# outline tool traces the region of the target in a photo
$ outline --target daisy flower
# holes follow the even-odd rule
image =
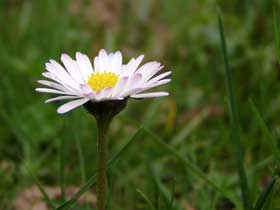
[[[136,58],[132,58],[127,64],[122,64],[122,54],[118,51],[114,53],[108,53],[103,49],[101,49],[98,56],[94,58],[93,66],[88,56],[87,56],[79,52],[76,53],[76,60],[73,59],[66,54],[62,54],[61,59],[63,66],[54,60],[50,60],[46,65],[46,71],[42,75],[49,80],[40,80],[37,82],[48,87],[46,88],[36,88],[36,91],[60,95],[59,96],[46,100],[45,103],[67,99],[71,101],[64,104],[57,109],[58,113],[63,114],[88,102],[97,102],[123,100],[129,98],[146,98],[167,96],[169,92],[145,92],[148,90],[157,86],[165,84],[171,81],[168,77],[171,73],[171,71],[159,74],[163,67],[160,63],[153,61],[154,62],[149,62],[139,67],[144,57],[143,54]]]

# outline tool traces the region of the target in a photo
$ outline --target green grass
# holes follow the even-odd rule
[[[158,60],[165,66],[165,70],[172,70],[172,83],[160,88],[170,92],[170,97],[160,99],[130,100],[126,109],[113,121],[109,137],[109,153],[111,157],[123,148],[137,132],[137,139],[118,156],[108,170],[110,204],[108,210],[159,210],[196,209],[219,210],[232,209],[277,210],[280,202],[278,177],[280,168],[279,163],[280,146],[279,135],[280,98],[279,63],[279,3],[275,0],[257,0],[253,3],[238,0],[226,1],[211,0],[191,1],[176,0],[172,1],[139,0],[135,1],[117,0],[106,7],[92,1],[80,1],[68,0],[32,1],[2,0],[0,4],[0,159],[0,209],[12,209],[16,198],[36,182],[40,187],[51,186],[61,188],[62,194],[71,184],[80,187],[81,191],[71,200],[51,200],[45,195],[46,202],[56,208],[65,206],[85,210],[89,210],[88,206],[78,207],[74,201],[87,190],[94,191],[96,125],[91,116],[81,108],[62,116],[55,113],[60,103],[46,104],[42,103],[48,96],[34,91],[44,69],[44,63],[51,58],[58,60],[62,52],[74,56],[76,51],[84,52],[93,58],[100,48],[123,51],[125,61],[140,54],[145,54],[145,61]],[[217,19],[217,5],[221,11],[223,22],[223,30]]]
[[[227,48],[224,31],[222,16],[220,10],[218,10],[218,18],[219,26],[221,41],[221,47],[223,55],[225,68],[225,80],[228,97],[229,110],[231,129],[231,138],[234,146],[236,163],[238,171],[240,186],[242,195],[243,209],[252,209],[252,205],[250,199],[250,195],[247,177],[244,166],[244,152],[243,143],[241,139],[240,127],[240,123],[239,116],[234,94],[234,89],[232,79],[232,74],[230,70],[229,63]]]

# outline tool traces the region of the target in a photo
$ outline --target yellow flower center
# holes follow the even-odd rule
[[[93,91],[99,91],[105,88],[112,87],[114,87],[118,81],[119,80],[119,76],[117,74],[110,72],[106,72],[102,73],[95,73],[91,74],[87,82],[89,86],[90,86]]]

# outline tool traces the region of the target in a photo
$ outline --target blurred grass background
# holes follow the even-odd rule
[[[77,50],[87,54],[92,58],[96,55],[99,49],[122,50],[125,61],[140,54],[145,54],[145,61],[158,60],[165,66],[165,70],[173,70],[172,83],[164,87],[172,95],[168,98],[140,101],[131,99],[125,111],[114,120],[111,128],[109,148],[110,154],[116,152],[133,134],[141,124],[155,132],[183,157],[187,157],[204,172],[207,177],[240,199],[240,194],[232,144],[230,140],[230,130],[223,71],[223,63],[221,51],[216,8],[218,4],[224,16],[230,63],[233,71],[236,97],[240,112],[242,139],[245,150],[245,166],[249,182],[251,200],[255,201],[260,192],[274,175],[280,172],[279,163],[274,154],[280,148],[279,135],[280,98],[279,65],[274,38],[273,17],[273,8],[277,9],[279,2],[275,0],[256,0],[252,1],[178,0],[171,1],[157,0],[108,0],[104,1],[92,0],[41,0],[37,1],[9,0],[0,0],[0,209],[13,209],[15,201],[24,189],[28,189],[35,182],[24,169],[26,165],[45,186],[59,186],[60,180],[59,170],[60,144],[64,142],[63,154],[65,158],[65,187],[72,185],[80,186],[95,172],[95,141],[96,133],[95,122],[82,108],[63,116],[56,114],[57,104],[42,104],[47,95],[35,93],[36,80],[40,79],[46,61],[51,58],[58,60],[62,52],[73,56]],[[133,143],[122,157],[109,171],[109,180],[111,200],[109,207],[115,210],[148,209],[146,202],[137,191],[137,188],[146,195],[158,209],[174,209],[178,208],[191,210],[206,209],[240,209],[238,205],[213,189],[190,171],[183,169],[174,156],[170,155],[148,135],[144,134]],[[271,201],[271,209],[280,209],[279,186],[276,186]],[[277,144],[270,140],[254,109],[261,115]],[[80,169],[81,161],[79,154],[84,156],[85,173]]]

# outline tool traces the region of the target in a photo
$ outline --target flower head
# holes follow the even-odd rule
[[[99,55],[94,58],[94,68],[91,62],[87,56],[79,52],[76,53],[76,60],[74,60],[66,54],[61,55],[61,60],[64,66],[53,60],[50,60],[46,65],[46,72],[42,73],[43,76],[50,80],[40,80],[37,82],[50,88],[36,88],[36,91],[57,94],[59,96],[46,100],[46,103],[59,100],[70,99],[71,101],[64,104],[58,108],[57,112],[61,114],[65,113],[90,101],[91,102],[96,103],[104,101],[123,100],[129,97],[134,98],[145,98],[167,96],[168,92],[144,92],[154,87],[165,84],[171,81],[168,77],[171,73],[170,71],[160,74],[157,73],[164,67],[159,63],[154,61],[146,63],[140,67],[139,66],[144,57],[143,55],[136,58],[132,58],[127,64],[122,64],[122,54],[118,51],[114,53],[108,53],[103,49],[99,51]]]

